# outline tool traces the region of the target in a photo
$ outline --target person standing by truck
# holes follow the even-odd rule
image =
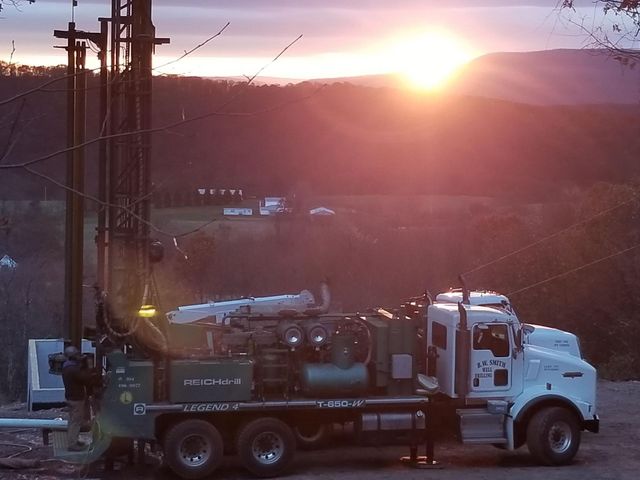
[[[79,434],[84,420],[87,396],[87,390],[91,385],[91,370],[83,363],[80,351],[74,346],[70,346],[65,349],[64,353],[67,358],[62,367],[62,375],[65,391],[65,396],[66,402],[69,408],[69,415],[67,437],[67,447],[69,451],[83,451],[86,447],[79,439]]]

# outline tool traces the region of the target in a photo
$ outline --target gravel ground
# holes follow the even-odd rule
[[[384,479],[395,476],[408,480],[428,479],[457,480],[461,478],[473,480],[487,479],[494,480],[516,478],[550,480],[600,480],[637,479],[640,475],[640,416],[634,413],[640,399],[640,382],[617,382],[600,381],[598,390],[599,398],[598,412],[601,418],[601,430],[599,434],[584,432],[580,449],[573,464],[565,467],[540,467],[533,462],[525,446],[515,452],[507,452],[488,446],[465,446],[451,442],[436,444],[436,456],[442,468],[435,470],[414,470],[401,464],[397,458],[408,453],[407,449],[399,447],[371,448],[351,447],[346,436],[337,435],[331,448],[315,452],[299,452],[287,478],[291,480],[305,480],[320,476],[324,479],[358,480],[366,476],[367,480]],[[82,478],[90,479],[119,480],[132,478],[162,480],[175,478],[169,471],[161,466],[159,460],[150,459],[145,467],[116,465],[116,472],[105,473],[100,464],[88,469],[49,460],[52,454],[51,447],[43,447],[40,433],[34,430],[12,431],[0,431],[0,458],[22,452],[18,458],[33,458],[42,460],[40,468],[24,470],[0,470],[0,480],[62,480]],[[239,466],[235,458],[229,456],[213,477],[228,480],[251,478]],[[0,407],[0,417],[27,416],[24,404]],[[54,418],[65,414],[59,410],[27,414],[33,418]]]

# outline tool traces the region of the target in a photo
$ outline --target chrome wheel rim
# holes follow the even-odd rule
[[[558,454],[565,453],[570,447],[572,443],[572,431],[568,423],[562,421],[558,421],[553,424],[549,430],[548,439],[550,447],[553,452]]]
[[[199,467],[207,463],[211,457],[212,453],[212,445],[209,439],[201,435],[194,434],[185,437],[180,444],[179,451],[179,458],[184,465],[188,467]]]
[[[252,443],[252,453],[255,459],[262,464],[273,464],[280,460],[284,452],[284,443],[281,436],[273,432],[265,432],[256,436]]]

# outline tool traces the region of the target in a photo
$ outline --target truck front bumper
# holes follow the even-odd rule
[[[599,431],[599,418],[597,414],[593,414],[593,419],[589,420],[585,420],[583,423],[583,429],[594,433],[598,433]]]

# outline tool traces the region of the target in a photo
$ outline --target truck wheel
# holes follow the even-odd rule
[[[217,429],[207,421],[194,419],[190,419],[179,423],[170,428],[164,439],[164,453],[166,461],[171,470],[179,476],[186,479],[193,480],[199,479],[209,476],[220,465],[223,455],[223,440]]]
[[[322,448],[329,440],[333,432],[333,425],[329,424],[313,423],[314,424],[305,423],[297,425],[292,429],[295,436],[297,445],[301,450],[312,450]]]
[[[563,465],[571,462],[578,450],[580,442],[580,432],[578,420],[573,413],[564,408],[558,407],[550,407],[537,412],[531,419],[527,428],[527,445],[530,452],[537,461],[545,465]]]
[[[237,451],[244,467],[250,472],[256,476],[265,478],[278,476],[285,470],[293,458],[296,444],[294,435],[290,427],[285,423],[275,418],[259,418],[250,422],[243,427],[238,436],[237,443]]]

